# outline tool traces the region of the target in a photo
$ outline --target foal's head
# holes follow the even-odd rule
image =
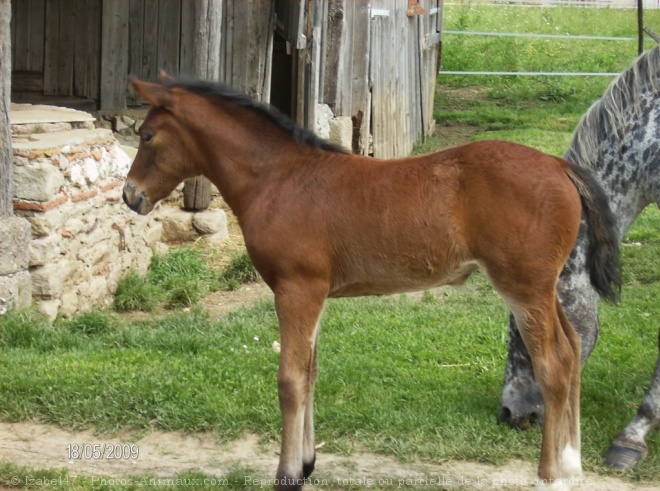
[[[131,83],[135,91],[152,105],[139,131],[140,141],[138,151],[127,177],[123,192],[124,201],[133,210],[142,215],[149,213],[158,201],[168,196],[177,185],[185,179],[198,175],[199,150],[193,139],[191,132],[187,131],[176,116],[177,105],[181,103],[182,89],[132,79]]]

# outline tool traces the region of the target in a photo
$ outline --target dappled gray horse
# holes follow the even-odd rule
[[[570,147],[563,156],[569,161],[593,169],[609,198],[611,207],[617,222],[619,242],[623,238],[633,222],[647,205],[654,203],[660,206],[660,47],[655,47],[642,55],[626,70],[612,82],[600,100],[594,103],[578,124]],[[587,237],[584,220],[576,244],[560,277],[558,292],[563,307],[582,340],[582,364],[591,354],[599,334],[597,307],[599,297],[589,279],[586,249]],[[504,383],[500,418],[512,426],[525,426],[532,420],[542,420],[544,413],[543,400],[539,388],[534,379],[530,360],[513,318],[509,319],[510,338],[509,351]],[[645,458],[647,450],[645,438],[649,431],[660,425],[660,361],[659,357],[650,386],[633,420],[615,439],[606,456],[607,466],[620,469],[631,469]]]

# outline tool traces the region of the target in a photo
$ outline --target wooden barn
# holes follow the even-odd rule
[[[432,108],[442,29],[442,0],[28,0],[12,0],[11,42],[12,54],[12,90],[16,101],[50,102],[118,113],[141,102],[127,89],[128,74],[155,81],[159,69],[211,79],[220,79],[262,101],[269,102],[294,118],[299,124],[316,131],[323,114],[349,121],[352,151],[386,159],[410,153],[413,143],[433,129]]]

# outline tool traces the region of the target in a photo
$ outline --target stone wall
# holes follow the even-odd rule
[[[29,250],[22,255],[28,263],[33,299],[38,309],[52,319],[58,315],[69,316],[97,305],[109,305],[118,279],[131,268],[144,272],[149,265],[152,251],[160,241],[163,227],[153,216],[142,217],[129,210],[123,203],[121,197],[123,181],[132,161],[121,148],[110,130],[95,127],[93,116],[69,109],[13,104],[10,116],[15,169],[15,188],[14,211],[17,216],[26,218],[31,225]]]

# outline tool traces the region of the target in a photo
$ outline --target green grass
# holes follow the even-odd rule
[[[584,77],[474,76],[444,75],[438,77],[434,115],[438,125],[437,136],[429,138],[425,144],[416,147],[415,154],[471,140],[502,139],[525,144],[555,155],[562,155],[570,142],[571,134],[581,116],[594,101],[599,98],[613,77]],[[493,37],[446,34],[443,39],[442,69],[472,71],[546,71],[619,72],[625,69],[637,55],[635,42]],[[590,9],[561,6],[550,8],[491,7],[474,3],[445,6],[444,28],[448,30],[553,34],[598,35],[636,37],[636,10]],[[660,10],[646,10],[645,25],[656,29],[660,28]],[[450,134],[457,125],[465,129],[458,135]],[[647,38],[647,49],[655,43]]]

